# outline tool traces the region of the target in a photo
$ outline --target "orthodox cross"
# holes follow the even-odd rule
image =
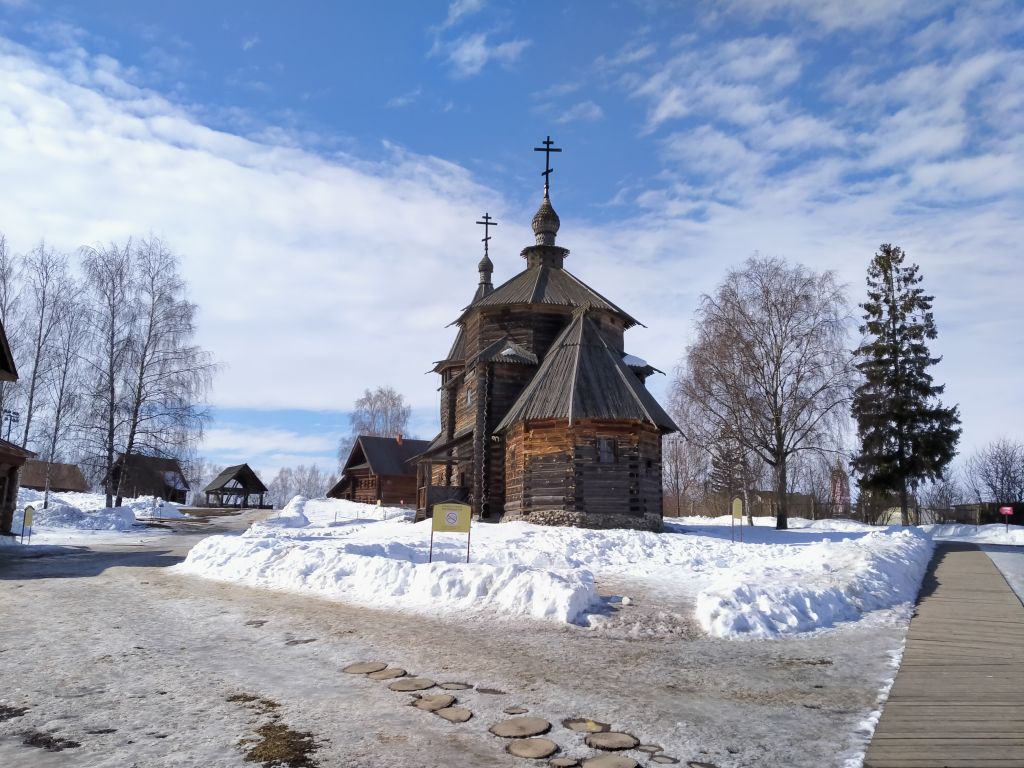
[[[492,238],[489,234],[489,226],[496,226],[499,224],[489,216],[489,213],[485,212],[481,221],[477,221],[476,224],[483,225],[485,229],[485,237],[481,239],[484,244],[484,250],[485,256],[488,255],[488,241]]]
[[[550,154],[553,152],[561,152],[563,149],[553,147],[554,143],[549,136],[541,143],[545,146],[534,148],[534,151],[545,152],[545,169],[542,173],[545,179],[544,188],[545,196],[548,196],[550,175],[554,170],[550,167]]]

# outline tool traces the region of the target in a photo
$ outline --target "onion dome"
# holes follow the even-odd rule
[[[532,221],[532,226],[536,239],[536,245],[554,245],[556,236],[560,226],[560,219],[552,206],[546,190],[545,195],[539,208]]]

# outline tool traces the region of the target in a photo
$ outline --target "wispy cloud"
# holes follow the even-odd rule
[[[479,74],[489,62],[495,62],[507,67],[515,63],[530,44],[529,40],[517,39],[496,43],[490,43],[488,33],[473,33],[439,45],[452,69],[453,74],[457,77],[467,77]]]
[[[408,92],[391,98],[386,102],[386,106],[390,108],[399,108],[411,105],[418,100],[422,93],[422,89],[419,87]]]
[[[565,124],[573,122],[595,122],[601,120],[604,115],[602,108],[593,101],[583,101],[575,104],[562,112],[554,121],[559,124]]]
[[[261,42],[261,38],[257,35],[244,38],[241,42],[241,47],[243,51],[248,51],[254,48]]]
[[[441,31],[447,29],[458,23],[463,19],[480,11],[485,6],[485,0],[453,0],[448,7],[448,12],[446,18],[439,28]]]

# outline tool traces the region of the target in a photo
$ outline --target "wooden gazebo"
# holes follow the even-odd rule
[[[265,495],[268,489],[262,482],[247,463],[226,467],[204,490],[206,497],[207,506],[247,508],[251,506],[263,507]],[[251,497],[259,497],[256,504],[250,504]]]

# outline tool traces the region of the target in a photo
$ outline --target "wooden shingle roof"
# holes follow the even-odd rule
[[[20,476],[20,486],[38,490],[45,490],[47,483],[47,471],[49,471],[49,486],[51,490],[56,491],[89,492],[89,487],[80,469],[76,464],[58,463],[51,463],[29,459],[22,468]]]
[[[428,449],[429,441],[404,439],[400,443],[395,437],[382,437],[361,435],[357,438],[343,471],[356,468],[358,464],[367,464],[371,472],[376,475],[415,475],[416,471],[415,465],[408,463],[410,459]]]
[[[580,419],[634,420],[650,423],[667,432],[677,431],[678,427],[647,390],[632,370],[623,362],[621,353],[609,346],[595,324],[584,311],[578,311],[547,354],[535,375],[494,431],[500,432],[519,422],[541,419],[567,419],[571,424]]]
[[[627,328],[641,323],[563,268],[539,264],[521,272],[488,294],[476,300],[467,307],[460,320],[473,308],[478,308],[522,304],[529,305],[543,304],[575,308],[589,308],[605,310],[621,316]]]
[[[227,467],[204,488],[204,493],[209,493],[224,490],[231,481],[236,480],[241,488],[248,494],[255,494],[264,493],[268,490],[248,464],[241,464]]]

